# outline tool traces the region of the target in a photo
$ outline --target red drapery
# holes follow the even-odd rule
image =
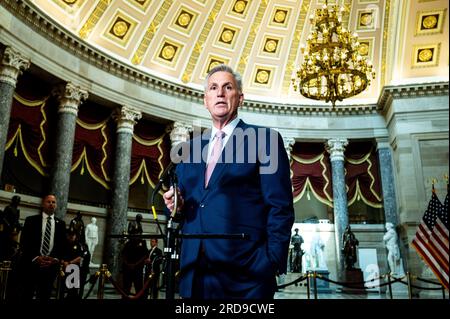
[[[79,110],[76,122],[75,136],[73,148],[72,165],[71,171],[74,172],[81,164],[81,169],[80,173],[84,174],[86,169],[92,178],[106,188],[109,189],[109,183],[111,176],[111,161],[113,150],[111,141],[114,130],[114,125],[110,119],[111,112],[110,109],[103,108],[97,105],[86,103]]]
[[[382,208],[381,186],[379,172],[378,159],[373,144],[370,142],[352,142],[347,146],[345,153],[346,160],[344,165],[346,173],[347,196],[348,200],[348,206],[352,205],[355,201],[360,199],[364,201],[365,204],[375,208]]]
[[[316,199],[332,208],[332,192],[331,173],[328,154],[325,150],[323,143],[296,143],[293,148],[291,156],[292,156],[291,166],[294,202],[295,202],[302,198],[308,189],[312,192]]]
[[[168,136],[165,131],[165,126],[154,123],[150,123],[145,121],[141,121],[135,126],[132,144],[132,148],[130,176],[130,186],[138,180],[143,184],[147,181],[152,187],[154,187],[168,162],[169,162],[170,148],[170,143],[168,139]]]
[[[5,147],[5,151],[12,147],[15,156],[17,156],[19,150],[22,150],[25,158],[38,172],[44,176],[48,175],[47,166],[49,158],[48,135],[47,104],[49,97],[36,94],[24,94],[16,92],[13,98],[11,113],[6,143]]]
[[[17,92],[14,96],[6,145],[6,150],[13,148],[14,154],[21,150],[29,163],[42,175],[48,175],[48,166],[51,161],[51,148],[50,144],[54,142],[54,135],[51,131],[51,126],[55,126],[54,120],[56,113],[55,100],[51,99],[49,93],[42,95],[25,88],[23,92]],[[80,107],[76,123],[72,161],[72,173],[81,166],[80,174],[88,173],[97,182],[109,190],[115,147],[115,124],[111,118],[111,110],[88,101]],[[130,185],[140,178],[141,183],[147,182],[153,187],[157,181],[160,175],[170,160],[170,141],[164,125],[142,120],[136,126],[132,141],[131,167],[130,174]],[[52,120],[49,125],[49,116]]]

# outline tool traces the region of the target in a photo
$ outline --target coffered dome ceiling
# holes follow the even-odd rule
[[[323,5],[324,0],[95,0],[29,0],[40,10],[75,35],[107,54],[140,70],[176,83],[201,89],[205,75],[212,66],[221,63],[227,63],[243,75],[246,98],[258,100],[305,104],[313,103],[293,90],[290,80],[297,67],[303,59],[300,45],[305,43],[311,28],[309,17],[315,9]],[[448,45],[448,1],[428,0],[414,0],[403,2],[388,0],[328,0],[329,4],[343,5],[346,13],[342,21],[350,30],[359,33],[360,54],[369,57],[375,67],[376,77],[369,89],[345,103],[376,103],[382,88],[385,84],[437,81],[448,81],[449,50]]]

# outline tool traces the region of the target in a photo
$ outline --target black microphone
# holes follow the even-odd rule
[[[176,166],[177,165],[172,162],[170,162],[168,166],[166,168],[161,175],[157,184],[156,184],[154,189],[152,193],[151,199],[151,203],[153,204],[155,195],[163,186],[169,177],[175,175],[174,169],[175,171]]]

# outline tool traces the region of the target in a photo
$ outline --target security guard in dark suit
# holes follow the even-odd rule
[[[158,299],[158,295],[159,283],[161,271],[161,267],[163,256],[162,250],[157,247],[158,241],[155,237],[150,240],[151,249],[150,247],[149,258],[144,262],[146,263],[145,276],[145,280],[149,280],[148,279],[153,272],[153,277],[149,287],[149,293],[152,299]]]
[[[134,284],[135,292],[137,293],[142,290],[143,286],[143,273],[145,261],[148,255],[148,251],[146,241],[139,238],[133,237],[126,242],[122,251],[122,256],[123,260],[122,264],[123,280],[123,288],[125,292],[129,295],[131,290],[132,285]],[[138,229],[132,229],[130,235],[138,235]]]
[[[42,210],[41,214],[27,217],[24,224],[21,237],[21,244],[23,252],[21,260],[22,277],[23,297],[27,299],[32,299],[35,294],[37,299],[42,300],[46,300],[50,299],[54,282],[60,268],[60,263],[64,255],[64,251],[66,247],[66,226],[64,221],[54,216],[57,204],[55,195],[46,195],[42,201]]]

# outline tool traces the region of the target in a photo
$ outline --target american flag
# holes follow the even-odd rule
[[[437,196],[433,185],[432,192],[432,197],[428,205],[428,207],[418,228],[412,243],[412,245],[425,262],[431,269],[441,283],[449,290],[449,243],[448,210],[448,192],[443,206]]]

